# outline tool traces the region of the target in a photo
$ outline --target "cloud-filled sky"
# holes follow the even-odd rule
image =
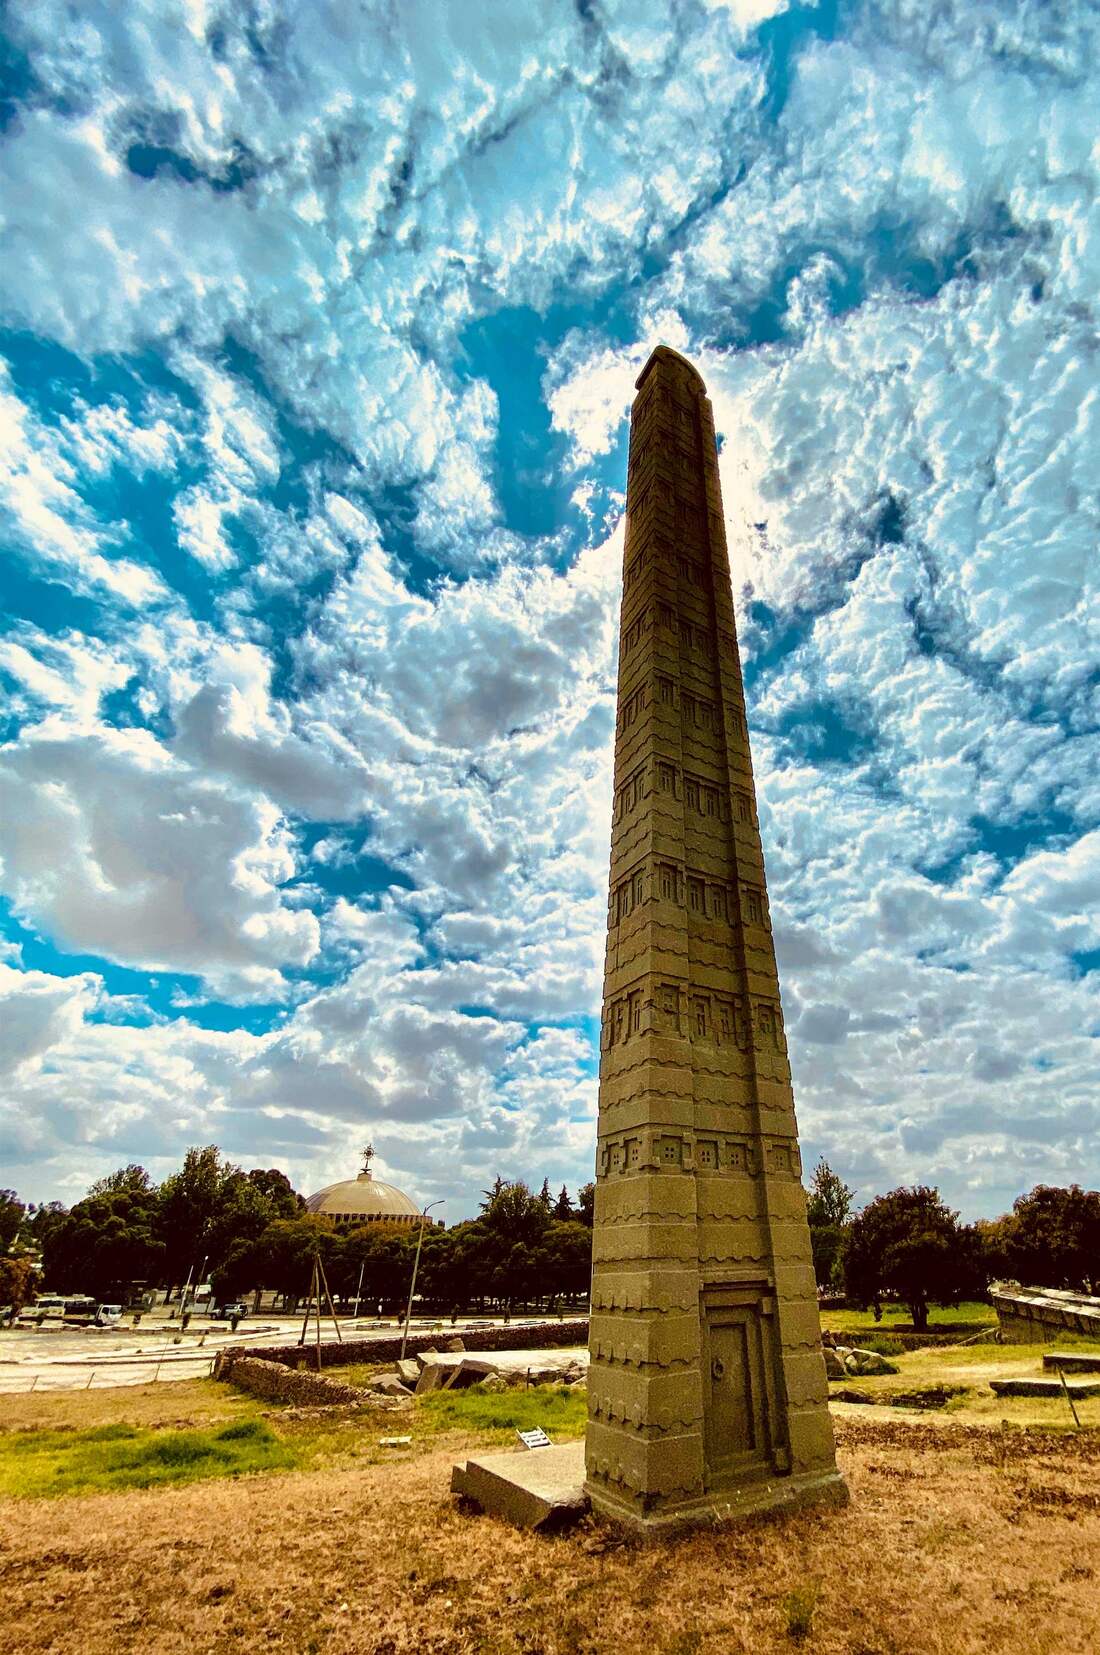
[[[902,1181],[934,1181],[968,1216],[997,1213],[1035,1182],[1100,1181],[1100,614],[1100,337],[1100,14],[1078,0],[877,0],[872,4],[721,0],[354,4],[347,0],[39,0],[9,10],[0,65],[0,1179],[29,1199],[77,1199],[92,1178],[133,1159],[163,1176],[191,1143],[216,1142],[245,1165],[279,1165],[305,1190],[352,1172],[368,1135],[381,1173],[459,1219],[497,1172],[576,1186],[592,1175],[627,417],[636,372],[662,339],[697,361],[714,401],[762,824],[805,1160],[824,1155],[864,1196]]]

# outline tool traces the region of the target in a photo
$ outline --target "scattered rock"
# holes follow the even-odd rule
[[[491,1374],[481,1382],[481,1389],[487,1393],[494,1394],[505,1392],[509,1389],[507,1381],[499,1374]]]
[[[823,1352],[827,1379],[841,1379],[846,1377],[847,1371],[844,1364],[843,1354],[839,1351],[830,1347],[824,1347]]]
[[[421,1370],[420,1364],[414,1359],[401,1359],[396,1364],[396,1371],[403,1384],[409,1387],[415,1387]]]
[[[833,1393],[832,1400],[864,1405],[873,1405],[874,1399],[869,1393],[853,1388],[847,1388]]]
[[[459,1352],[465,1352],[466,1348],[463,1339],[459,1336],[455,1336],[447,1342],[444,1348],[448,1352],[454,1353]]]
[[[407,1396],[411,1394],[409,1387],[404,1384],[397,1373],[387,1373],[377,1376],[368,1382],[367,1389],[373,1394],[393,1397],[398,1396]]]
[[[878,1353],[859,1349],[851,1349],[843,1356],[844,1366],[848,1374],[863,1376],[870,1376],[880,1374],[894,1374],[898,1372],[897,1367]]]
[[[437,1362],[427,1362],[421,1368],[415,1387],[415,1394],[421,1395],[439,1390],[445,1386],[453,1370],[443,1363]]]

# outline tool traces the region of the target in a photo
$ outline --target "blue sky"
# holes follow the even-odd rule
[[[575,1185],[591,1177],[627,412],[637,371],[661,339],[697,360],[713,398],[788,1031],[805,1158],[824,1154],[863,1196],[901,1181],[934,1181],[969,1215],[997,1212],[1036,1181],[1097,1183],[1100,944],[1097,291],[1100,287],[1100,19],[1091,5],[727,0],[449,5],[41,3],[9,10],[0,70],[0,582],[0,1179],[31,1199],[76,1199],[91,1178],[132,1159],[163,1175],[189,1144],[216,1141],[245,1164],[279,1164],[305,1189],[345,1174],[369,1134],[383,1175],[463,1217],[496,1172]]]

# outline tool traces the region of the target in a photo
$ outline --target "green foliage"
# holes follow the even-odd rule
[[[813,1173],[807,1207],[807,1217],[811,1226],[832,1226],[842,1230],[850,1216],[855,1193],[833,1171],[828,1162],[822,1157]]]
[[[260,1419],[249,1419],[216,1429],[172,1431],[142,1430],[120,1423],[78,1432],[50,1431],[0,1435],[0,1494],[18,1497],[41,1497],[189,1482],[201,1479],[289,1468],[298,1462],[296,1454]]]
[[[800,1585],[785,1595],[782,1604],[787,1635],[794,1641],[800,1643],[811,1635],[814,1614],[820,1594],[820,1582],[815,1580]]]
[[[815,1278],[819,1287],[828,1288],[839,1285],[841,1254],[854,1194],[822,1157],[814,1171],[807,1201],[807,1217],[809,1225]]]
[[[20,1231],[25,1215],[25,1209],[13,1189],[4,1188],[0,1190],[0,1253],[8,1253]]]
[[[16,1254],[0,1257],[0,1305],[21,1309],[34,1295],[37,1277],[32,1261],[25,1255]]]
[[[459,1391],[437,1391],[416,1399],[417,1416],[438,1431],[458,1429],[510,1433],[542,1426],[555,1441],[583,1434],[587,1416],[587,1403],[584,1391],[562,1386],[517,1388],[502,1392],[486,1392],[476,1386]]]
[[[922,1331],[927,1327],[929,1303],[951,1305],[985,1284],[979,1240],[975,1232],[959,1224],[958,1214],[947,1208],[934,1187],[899,1188],[872,1201],[849,1225],[842,1256],[845,1291],[860,1307],[877,1306],[889,1294],[908,1306],[915,1330]]]
[[[595,1182],[589,1182],[579,1188],[577,1198],[577,1215],[581,1223],[585,1224],[590,1230],[593,1226],[594,1218]]]
[[[165,1246],[160,1237],[160,1215],[158,1193],[149,1181],[117,1174],[117,1180],[107,1179],[49,1228],[43,1236],[43,1275],[47,1286],[55,1291],[87,1292],[103,1298],[119,1292],[119,1284],[159,1279],[165,1259]],[[127,1168],[125,1174],[142,1170]]]
[[[1012,1214],[1001,1221],[999,1239],[1008,1273],[1025,1285],[1070,1289],[1094,1293],[1100,1290],[1100,1192],[1084,1190],[1076,1184],[1064,1189],[1041,1185],[1015,1201]]]

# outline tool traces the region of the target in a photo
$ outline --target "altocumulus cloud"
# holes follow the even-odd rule
[[[968,1213],[993,1212],[1038,1178],[1097,1180],[1100,860],[1096,566],[1100,424],[1095,379],[1100,167],[1086,116],[1100,95],[1100,24],[1091,5],[731,4],[399,7],[51,4],[8,16],[11,86],[2,110],[4,261],[0,277],[0,517],[5,587],[0,738],[0,1135],[7,1181],[31,1197],[70,1196],[121,1159],[166,1171],[187,1143],[212,1140],[311,1186],[343,1172],[362,1131],[374,1133],[385,1172],[459,1217],[496,1171],[582,1183],[590,1174],[609,805],[625,419],[636,371],[660,338],[699,360],[715,403],[765,838],[803,1138],[865,1192],[902,1179],[936,1180]]]

